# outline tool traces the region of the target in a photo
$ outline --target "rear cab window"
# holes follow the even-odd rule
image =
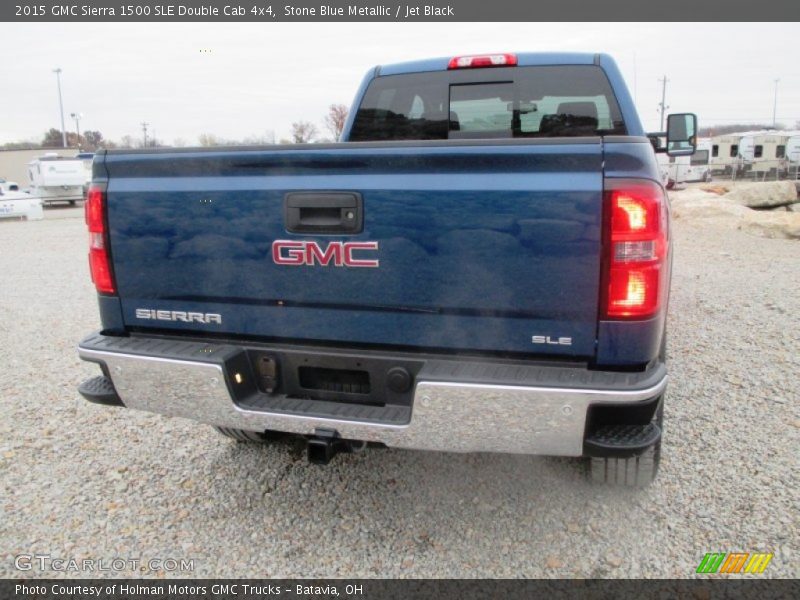
[[[605,74],[600,67],[589,65],[506,67],[441,71],[383,76],[371,81],[356,114],[349,139],[356,141],[574,137],[578,136],[623,135],[627,133],[618,104]]]

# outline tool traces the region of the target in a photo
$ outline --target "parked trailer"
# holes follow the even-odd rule
[[[56,202],[67,202],[73,205],[79,200],[83,200],[83,189],[86,179],[86,172],[83,160],[72,157],[64,157],[54,153],[48,153],[28,164],[28,174],[31,185],[31,195],[40,198],[43,204],[50,204]]]
[[[667,189],[672,189],[675,182],[670,177],[670,165],[669,161],[670,157],[665,153],[657,153],[656,156],[660,178],[663,186]]]
[[[788,165],[789,177],[796,179],[800,179],[800,133],[795,133],[786,140],[786,157]]]
[[[42,204],[39,198],[34,197],[27,193],[16,191],[8,191],[0,190],[0,219],[15,219],[38,220],[43,218]]]
[[[712,177],[710,163],[710,156],[712,144],[710,140],[699,140],[697,146],[695,153],[689,156],[677,156],[669,157],[669,179],[672,185],[690,182],[711,181]]]
[[[85,152],[77,154],[75,158],[81,160],[83,164],[86,175],[85,179],[83,192],[85,197],[85,193],[88,188],[92,178],[92,164],[94,156],[94,152]]]
[[[738,155],[739,151],[739,144],[743,134],[738,133],[715,136],[710,139],[710,170],[712,174],[729,174],[734,171],[739,163]]]
[[[4,178],[0,178],[0,192],[19,191],[19,187],[18,183],[13,181],[9,181]]]
[[[769,176],[781,177],[786,175],[788,171],[787,146],[788,141],[795,132],[783,131],[767,131],[751,133],[742,137],[739,146],[739,154],[745,175],[751,174],[755,178],[765,178]]]

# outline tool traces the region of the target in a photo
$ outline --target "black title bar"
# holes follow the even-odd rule
[[[796,0],[642,0],[426,0],[419,2],[404,0],[331,0],[327,2],[308,0],[279,1],[263,0],[87,0],[4,0],[0,5],[0,21],[21,22],[228,22],[421,22],[425,21],[452,22],[588,21],[607,22],[617,21],[696,22],[773,22],[800,21],[800,3]],[[653,40],[653,43],[692,43],[692,39],[682,40]]]
[[[317,580],[241,580],[176,579],[172,580],[146,579],[58,579],[0,580],[0,597],[7,600],[262,600],[266,598],[352,600],[414,599],[463,600],[498,598],[513,600],[541,597],[576,598],[583,600],[626,600],[630,598],[700,598],[750,600],[797,598],[800,591],[800,584],[795,580],[776,580],[725,578],[688,580],[391,580],[339,579]]]

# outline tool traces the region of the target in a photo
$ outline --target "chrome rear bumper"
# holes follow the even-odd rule
[[[617,389],[593,389],[585,387],[488,384],[470,382],[427,380],[424,368],[417,377],[411,406],[405,416],[385,422],[369,417],[369,406],[361,414],[335,402],[318,403],[315,414],[303,414],[303,400],[277,397],[270,405],[258,410],[243,408],[234,400],[228,375],[222,365],[205,359],[191,360],[163,356],[164,340],[158,340],[159,352],[151,356],[125,351],[124,344],[111,345],[96,342],[102,336],[94,335],[80,344],[78,353],[82,359],[103,364],[119,397],[126,407],[195,420],[213,425],[256,431],[273,430],[312,435],[318,429],[335,430],[342,438],[379,442],[391,447],[457,452],[489,452],[573,456],[582,455],[587,413],[590,405],[606,403],[633,403],[647,401],[662,395],[667,382],[665,369],[642,381],[646,387],[622,386]],[[207,344],[209,356],[229,351],[233,346]],[[325,406],[326,415],[320,416],[319,405]]]

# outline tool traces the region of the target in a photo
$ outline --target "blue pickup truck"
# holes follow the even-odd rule
[[[256,147],[99,151],[86,204],[92,278],[97,289],[102,329],[79,342],[79,357],[98,364],[103,374],[84,382],[78,391],[90,401],[194,419],[238,440],[268,442],[291,433],[307,438],[309,460],[325,464],[337,453],[376,444],[399,448],[461,452],[492,452],[585,457],[591,480],[630,486],[644,486],[654,478],[659,460],[666,382],[665,323],[670,277],[669,207],[654,153],[691,154],[695,143],[693,114],[670,115],[667,132],[645,133],[618,68],[609,56],[586,54],[497,54],[444,58],[375,67],[364,78],[339,143]]]

